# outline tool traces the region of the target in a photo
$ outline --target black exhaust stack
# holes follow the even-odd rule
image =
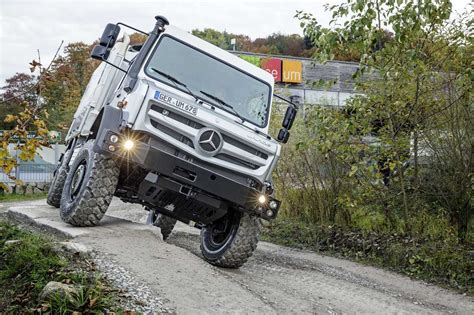
[[[166,25],[170,25],[168,19],[163,16],[155,16],[156,22],[154,29],[150,32],[148,37],[140,51],[135,61],[128,72],[127,77],[125,81],[125,85],[124,90],[128,93],[132,92],[136,84],[137,80],[138,74],[144,62],[146,57],[155,43],[159,36],[164,30]]]

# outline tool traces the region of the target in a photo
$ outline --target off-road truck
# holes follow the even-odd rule
[[[296,114],[294,104],[288,107],[277,140],[268,135],[274,83],[273,75],[234,55],[169,24],[165,17],[157,16],[153,31],[146,33],[122,23],[108,24],[90,56],[102,61],[92,76],[75,114],[66,138],[67,148],[56,171],[48,196],[48,204],[59,207],[62,220],[75,226],[92,226],[100,223],[114,195],[125,202],[142,204],[149,212],[148,223],[159,226],[165,240],[178,220],[201,229],[201,248],[203,257],[212,264],[225,267],[239,267],[251,256],[257,245],[261,219],[271,220],[276,217],[281,203],[274,198],[271,175],[279,157],[281,146],[279,142],[286,142]],[[132,45],[122,27],[147,35],[143,45]]]

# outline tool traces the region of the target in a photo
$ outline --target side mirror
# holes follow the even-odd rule
[[[110,51],[105,47],[100,45],[96,45],[93,49],[91,53],[91,58],[103,61],[103,60],[107,60]]]
[[[279,132],[277,138],[278,141],[283,143],[287,143],[290,135],[290,132],[285,128],[281,128]]]
[[[289,106],[286,111],[282,124],[282,127],[288,130],[290,130],[292,126],[297,114],[297,110],[293,107]]]
[[[114,46],[120,32],[120,27],[117,25],[109,23],[106,27],[100,39],[99,44],[101,46],[103,46],[107,48],[111,48]]]

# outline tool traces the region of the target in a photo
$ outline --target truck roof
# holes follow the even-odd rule
[[[166,26],[164,34],[168,34],[177,38],[187,43],[192,46],[208,53],[227,63],[232,65],[237,68],[242,70],[247,73],[264,81],[269,84],[270,84],[273,89],[274,83],[274,77],[268,72],[224,50],[181,29],[172,25]]]

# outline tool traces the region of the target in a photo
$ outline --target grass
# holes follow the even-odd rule
[[[472,272],[474,268],[474,247],[472,243],[462,244],[453,239],[418,239],[394,233],[386,233],[364,232],[360,230],[351,230],[333,226],[326,226],[311,224],[296,219],[280,218],[263,230],[262,239],[287,246],[311,250],[349,259],[367,264],[385,268],[419,279],[453,289],[474,296],[474,278]]]
[[[0,310],[7,314],[28,313],[38,313],[69,314],[73,312],[90,313],[102,313],[106,310],[111,311],[116,311],[117,299],[115,290],[110,287],[102,276],[96,272],[93,266],[87,259],[56,250],[57,246],[52,238],[26,231],[4,222],[0,222],[0,279]],[[77,293],[70,298],[58,295],[52,296],[48,301],[40,301],[39,296],[43,287],[50,281],[62,282],[77,288]],[[18,242],[11,244],[5,244],[9,240],[17,240]]]
[[[14,202],[21,201],[36,200],[43,199],[47,197],[47,193],[40,193],[27,195],[21,194],[17,194],[11,193],[13,194],[0,194],[0,202]]]

